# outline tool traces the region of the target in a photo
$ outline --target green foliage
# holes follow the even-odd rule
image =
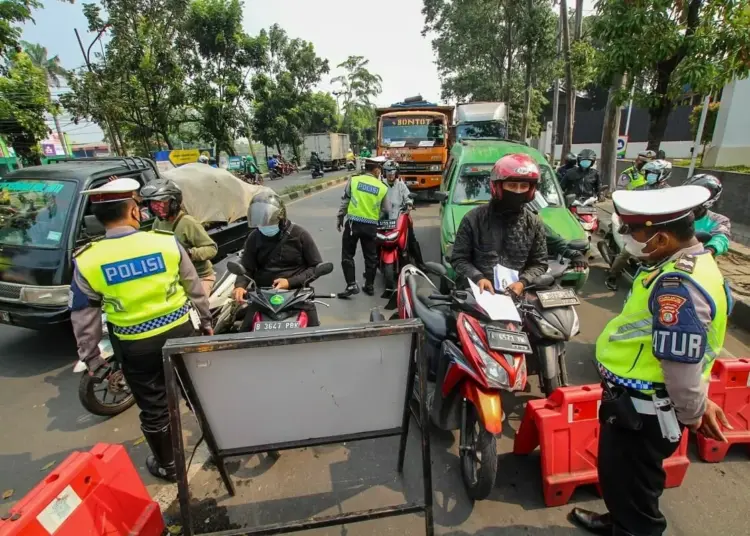
[[[341,128],[350,135],[350,141],[354,147],[360,147],[364,145],[374,145],[375,131],[375,114],[371,99],[376,97],[382,92],[382,76],[372,73],[366,68],[370,61],[361,56],[349,56],[347,60],[338,65],[338,69],[344,69],[345,73],[332,79],[331,82],[339,85],[339,95],[343,97],[343,107],[344,113]]]
[[[720,102],[709,103],[709,106],[701,139],[701,144],[706,145],[711,144],[720,107]],[[701,114],[703,109],[703,104],[694,107],[691,112],[689,120],[691,127],[691,132],[694,138],[696,136]]]
[[[337,129],[339,121],[336,101],[333,96],[325,92],[314,92],[301,104],[305,118],[304,132],[308,133],[315,133],[335,131]]]
[[[43,6],[38,0],[0,0],[0,63],[8,60],[12,54],[18,51],[19,40],[22,32],[19,25],[27,21],[32,20],[32,10]],[[2,66],[0,69],[4,69],[7,66]]]
[[[22,43],[24,51],[35,66],[40,68],[45,73],[48,85],[55,87],[60,87],[60,79],[66,77],[67,71],[61,66],[59,56],[56,55],[49,59],[47,49],[41,45],[30,43],[23,41]]]

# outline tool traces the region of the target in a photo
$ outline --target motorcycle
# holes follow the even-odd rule
[[[598,196],[592,196],[584,200],[578,199],[572,194],[566,197],[569,209],[576,217],[583,228],[588,234],[590,240],[592,234],[597,232],[599,227],[599,222],[596,204],[598,200]]]
[[[94,415],[109,417],[120,414],[132,406],[135,402],[122,372],[120,363],[115,359],[108,328],[106,312],[101,315],[102,327],[102,338],[98,344],[101,356],[108,365],[100,367],[92,376],[88,374],[86,364],[82,361],[77,361],[73,370],[75,374],[81,374],[78,392],[80,402],[85,409]],[[226,321],[220,322],[220,314],[225,303],[230,302],[236,276],[227,270],[221,271],[220,265],[216,265],[218,278],[209,297],[209,307],[212,317],[212,324],[217,333],[223,332]],[[199,324],[198,314],[192,308],[189,313],[194,326],[197,328]]]
[[[269,168],[269,178],[272,180],[279,179],[284,177],[284,174],[279,166],[273,168]]]
[[[354,160],[347,160],[346,165],[346,169],[349,171],[355,171],[356,169],[356,161]]]
[[[402,267],[408,264],[408,230],[411,223],[410,211],[413,206],[412,202],[403,207],[395,220],[381,220],[378,225],[376,238],[379,254],[379,267],[384,276],[385,288],[384,298],[396,290],[397,277]]]
[[[324,172],[321,164],[313,164],[311,167],[311,175],[312,179],[314,179],[319,178],[324,176]]]
[[[312,304],[319,304],[329,307],[327,303],[318,300],[318,298],[335,298],[336,294],[316,294],[313,288],[309,286],[311,282],[333,271],[333,263],[322,263],[316,266],[314,274],[299,289],[293,290],[266,289],[258,288],[252,278],[247,288],[247,303],[239,303],[231,299],[224,304],[217,318],[217,324],[223,332],[262,331],[274,331],[301,328],[306,328],[308,324],[308,314],[301,306]],[[230,261],[226,264],[229,271],[236,276],[247,275],[244,266],[237,261]],[[258,309],[249,321],[246,316],[250,302]]]

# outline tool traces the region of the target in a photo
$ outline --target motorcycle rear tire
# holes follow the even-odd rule
[[[84,371],[81,377],[78,391],[79,399],[83,407],[89,412],[94,415],[106,417],[111,417],[119,414],[125,411],[135,404],[135,400],[132,393],[117,404],[106,404],[101,402],[96,396],[94,389],[98,384],[94,382],[94,378]]]
[[[384,284],[385,288],[391,290],[395,290],[397,282],[396,279],[396,264],[384,264],[382,267],[384,278]]]
[[[476,475],[476,481],[469,472],[474,461],[471,454],[465,450],[460,451],[460,463],[462,478],[468,494],[472,500],[484,500],[489,496],[494,488],[497,472],[498,461],[497,452],[497,444],[494,435],[487,431],[478,419],[476,411],[472,405],[467,404],[466,413],[466,418],[460,439],[460,445],[464,446],[470,437],[463,437],[463,430],[469,436],[469,430],[475,431],[479,428],[475,439],[471,433],[473,447],[480,456],[482,461]]]

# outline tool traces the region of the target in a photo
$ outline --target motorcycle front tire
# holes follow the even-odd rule
[[[97,398],[94,392],[95,388],[99,384],[95,382],[95,378],[84,372],[81,377],[78,391],[79,399],[83,407],[89,412],[94,415],[106,417],[111,417],[119,414],[125,411],[135,404],[135,400],[132,393],[117,404],[104,404]]]
[[[540,382],[540,387],[546,397],[549,397],[557,388],[567,385],[567,376],[566,353],[564,343],[560,342],[549,346],[538,347],[537,356],[539,363],[539,369],[538,373]],[[555,366],[555,373],[549,376],[547,370],[551,366]],[[547,356],[543,355],[542,350]]]
[[[393,290],[396,289],[397,282],[396,279],[396,265],[392,263],[382,265],[382,272],[383,270],[385,288]]]
[[[484,500],[490,495],[494,487],[497,473],[498,460],[497,451],[497,443],[494,435],[487,431],[479,420],[475,409],[471,404],[466,403],[466,420],[461,428],[461,436],[459,442],[461,447],[467,446],[470,450],[460,449],[460,463],[462,478],[468,494],[472,500]],[[477,454],[481,459],[481,464],[478,470],[474,468]]]

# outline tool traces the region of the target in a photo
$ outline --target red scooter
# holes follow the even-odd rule
[[[409,212],[412,208],[412,204],[407,204],[401,211],[397,219],[393,220],[383,220],[379,222],[376,240],[379,250],[379,267],[384,276],[385,288],[386,292],[383,297],[387,297],[396,290],[396,279],[402,268],[407,265],[409,260],[408,249],[408,228],[412,224]]]
[[[526,354],[532,353],[532,347],[520,324],[513,322],[491,320],[478,304],[470,291],[454,290],[450,295],[441,295],[435,286],[423,272],[410,264],[400,272],[397,297],[398,318],[419,318],[425,326],[431,385],[428,402],[431,421],[439,428],[445,430],[460,430],[459,452],[462,476],[469,495],[472,499],[481,500],[490,494],[494,486],[497,470],[497,454],[496,437],[502,433],[503,417],[501,391],[524,391],[527,381]],[[426,266],[432,273],[445,275],[445,268],[438,264],[427,262]]]

